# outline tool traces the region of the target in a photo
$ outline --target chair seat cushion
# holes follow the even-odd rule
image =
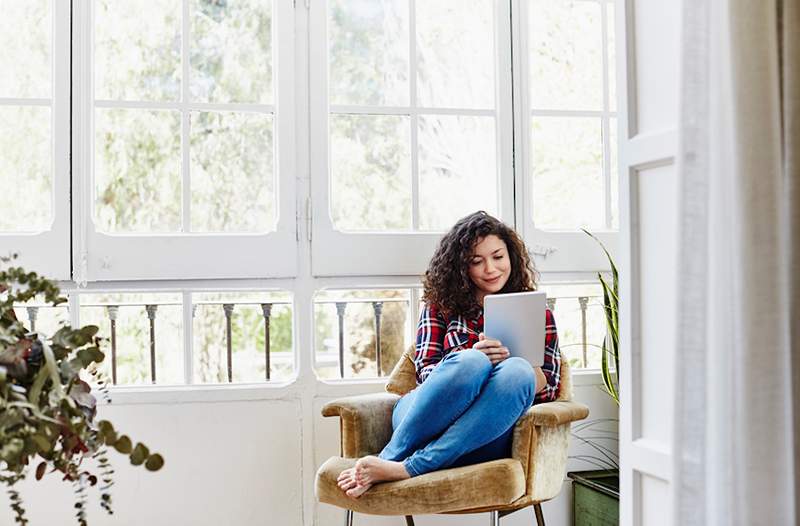
[[[377,484],[357,499],[350,498],[337,486],[337,478],[343,470],[353,467],[357,459],[347,459],[340,457],[331,457],[318,470],[316,480],[316,493],[319,501],[362,513],[380,515],[409,515],[443,513],[480,508],[509,505],[525,494],[525,479],[521,464],[515,459],[502,459],[469,466],[441,470],[400,481]]]

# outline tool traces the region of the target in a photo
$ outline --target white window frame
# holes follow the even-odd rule
[[[274,167],[277,208],[277,230],[263,234],[108,234],[97,231],[93,223],[94,190],[93,179],[94,114],[93,29],[94,25],[93,0],[74,0],[74,68],[73,177],[74,204],[73,209],[73,253],[74,279],[78,282],[122,280],[157,280],[289,277],[296,275],[297,214],[294,178],[295,158],[295,135],[294,6],[292,0],[273,0],[273,36],[275,92],[274,105],[205,104],[187,101],[188,62],[186,51],[188,45],[189,13],[188,0],[183,0],[182,101],[177,103],[114,103],[113,107],[164,108],[182,111],[182,143],[183,213],[187,214],[189,171],[188,141],[189,131],[188,110],[233,109],[274,112]]]
[[[328,0],[319,0],[310,5],[309,33],[310,37],[310,142],[311,202],[308,207],[311,216],[312,274],[316,276],[399,275],[418,275],[424,271],[442,233],[420,232],[398,232],[376,233],[344,232],[335,229],[330,214],[329,94],[328,89]],[[410,108],[335,106],[337,110],[349,112],[406,115],[411,116],[412,194],[412,214],[416,215],[418,195],[415,142],[417,116],[424,114],[467,115],[495,115],[498,188],[498,204],[500,217],[510,223],[514,222],[514,189],[512,157],[511,89],[510,6],[509,1],[495,0],[495,111],[420,108],[416,106],[415,31],[415,5],[417,0],[409,0],[410,60]]]
[[[354,380],[319,381],[314,374],[315,357],[313,308],[315,292],[326,288],[412,288],[418,286],[418,276],[425,268],[440,234],[427,233],[349,234],[334,231],[328,212],[329,182],[327,144],[328,99],[327,80],[327,1],[275,0],[276,69],[280,67],[276,123],[284,140],[277,150],[281,219],[286,235],[259,243],[258,236],[243,236],[231,243],[232,251],[215,236],[199,235],[195,252],[182,252],[170,244],[176,236],[141,236],[140,252],[121,242],[111,247],[111,255],[126,265],[102,270],[102,254],[91,240],[92,227],[87,214],[92,201],[88,176],[91,111],[91,24],[87,14],[93,0],[72,0],[73,96],[73,250],[75,266],[74,282],[63,284],[66,292],[72,292],[70,315],[75,325],[80,319],[78,294],[89,292],[114,291],[182,292],[184,309],[184,349],[187,365],[193,354],[190,293],[205,291],[282,289],[293,295],[292,327],[296,378],[290,387],[286,383],[162,386],[121,388],[122,400],[141,402],[164,400],[258,399],[300,394],[313,385],[323,393],[350,392]],[[522,118],[511,113],[511,38],[519,50],[519,0],[496,0],[497,87],[503,106],[496,109],[501,190],[500,194],[501,218],[523,230],[523,199],[515,199],[525,181],[521,171],[513,171],[514,150],[525,153],[528,143],[521,139]],[[60,69],[58,96],[67,100],[69,91],[70,2],[52,1],[58,8],[61,33],[53,64]],[[65,162],[61,178],[64,202],[63,235],[53,237],[31,261],[50,264],[54,252],[66,260],[67,277],[69,266],[69,165]],[[60,145],[63,158],[69,160],[69,109],[62,99]],[[601,253],[588,239],[581,249],[595,257],[597,264],[585,264],[593,274],[578,274],[579,278],[594,278],[593,272],[608,265]],[[250,276],[225,262],[246,257],[258,261],[258,276]],[[149,251],[165,244],[175,258],[156,261]],[[571,278],[546,266],[544,279],[548,282]],[[514,82],[520,86],[519,54],[515,52]],[[536,251],[537,237],[527,236],[528,245]],[[412,301],[412,323],[416,322],[416,301]],[[185,365],[184,377],[192,378],[191,366]],[[363,383],[383,383],[384,379],[371,379]],[[512,8],[515,14],[512,36]],[[298,223],[298,213],[306,222]],[[310,243],[300,243],[300,235]],[[304,204],[297,206],[295,196]]]
[[[4,106],[30,106],[49,107],[51,111],[50,127],[52,188],[51,192],[52,222],[48,229],[33,233],[0,233],[0,255],[5,256],[16,252],[20,257],[12,264],[23,266],[53,279],[66,280],[70,278],[70,259],[69,255],[70,233],[70,148],[69,140],[70,118],[69,94],[70,68],[69,46],[70,38],[70,3],[59,0],[51,0],[51,97],[39,99],[31,98],[1,98],[0,103]]]
[[[603,252],[595,241],[579,230],[565,231],[542,230],[534,225],[532,213],[533,208],[530,173],[530,119],[534,112],[530,109],[529,63],[527,59],[528,40],[529,0],[511,0],[513,4],[513,48],[522,51],[514,53],[514,100],[519,102],[514,109],[515,142],[517,199],[516,203],[517,227],[529,248],[533,253],[536,267],[543,274],[555,280],[593,278],[596,272],[610,270],[610,266]],[[616,6],[618,0],[581,0],[601,5],[603,45],[603,111],[586,111],[552,110],[545,112],[535,112],[536,115],[563,116],[601,117],[603,121],[603,151],[605,182],[605,204],[608,215],[611,206],[610,193],[610,136],[609,119],[617,117],[618,111],[610,111],[607,32],[608,23],[606,5]],[[593,232],[604,244],[613,257],[617,252],[619,231],[606,230]],[[622,92],[617,86],[617,100]],[[625,57],[617,57],[618,64]],[[622,108],[618,99],[616,107]],[[618,166],[623,165],[620,158]]]

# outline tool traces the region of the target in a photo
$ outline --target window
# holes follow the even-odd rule
[[[312,47],[321,60],[312,63],[312,162],[314,250],[313,271],[319,275],[366,274],[417,274],[423,269],[439,235],[459,218],[479,208],[512,221],[513,213],[513,181],[511,167],[509,11],[493,0],[445,0],[434,2],[403,0],[383,2],[332,0],[312,15]],[[345,262],[334,256],[344,250],[356,256]]]
[[[143,279],[226,278],[289,276],[295,274],[295,186],[290,184],[294,159],[292,79],[292,63],[291,14],[285,2],[185,0],[134,1],[126,0],[98,0],[88,3],[88,12],[79,13],[88,34],[82,84],[93,88],[81,93],[86,127],[80,135],[86,162],[80,167],[83,196],[78,267],[79,279],[98,280]],[[268,257],[279,250],[283,258]]]
[[[0,250],[21,252],[23,264],[66,282],[70,307],[19,306],[18,315],[46,333],[65,321],[97,324],[113,351],[105,370],[118,385],[288,382],[308,362],[321,379],[371,378],[388,374],[396,359],[413,341],[420,300],[419,279],[440,237],[456,219],[479,208],[517,227],[534,253],[543,288],[551,293],[566,357],[577,367],[595,367],[604,332],[598,289],[588,283],[608,267],[602,250],[579,229],[592,230],[613,252],[617,233],[614,0],[307,0],[91,0],[83,2],[1,0],[3,45],[1,59],[0,100],[0,182],[6,190],[0,224]]]
[[[388,375],[404,352],[413,344],[418,309],[414,308],[419,289],[350,289],[346,290],[324,290],[316,292],[314,300],[315,346],[315,367],[318,377],[325,379],[360,378],[372,378]]]
[[[515,54],[517,67],[521,74],[520,82],[515,85],[515,98],[521,102],[515,109],[518,134],[516,145],[519,161],[517,179],[523,195],[519,195],[522,214],[518,226],[535,253],[538,267],[543,272],[585,272],[609,267],[601,250],[578,229],[585,228],[596,234],[613,253],[616,242],[617,218],[616,133],[617,124],[616,115],[614,26],[614,2],[605,0],[524,0],[519,3],[519,24],[515,41],[523,52]]]
[[[70,279],[69,242],[69,58],[69,6],[54,0],[34,0],[23,2],[4,0],[0,2],[0,32],[3,36],[3,45],[0,51],[0,144],[0,186],[4,189],[0,201],[0,251],[5,255],[12,251],[20,253],[20,263],[59,279]]]
[[[100,367],[113,385],[161,385],[278,382],[291,380],[295,373],[292,318],[293,308],[291,295],[283,291],[202,292],[185,290],[166,292],[127,292],[73,293],[79,308],[79,323],[96,325],[107,342],[107,358]],[[52,309],[41,309],[53,319]]]

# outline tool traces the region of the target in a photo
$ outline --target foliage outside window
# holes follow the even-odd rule
[[[95,112],[94,217],[98,230],[109,233],[262,232],[274,230],[277,221],[274,139],[272,12],[271,2],[254,1],[220,2],[213,0],[97,0],[94,4],[94,32]]]

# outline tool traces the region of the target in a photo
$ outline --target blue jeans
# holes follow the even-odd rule
[[[514,424],[533,402],[535,394],[535,376],[531,365],[520,357],[511,357],[494,366],[485,354],[477,350],[469,349],[448,354],[421,385],[400,399],[395,406],[392,414],[393,432],[391,440],[378,456],[384,459],[402,462],[409,475],[416,476],[443,468],[467,465],[510,456]]]

